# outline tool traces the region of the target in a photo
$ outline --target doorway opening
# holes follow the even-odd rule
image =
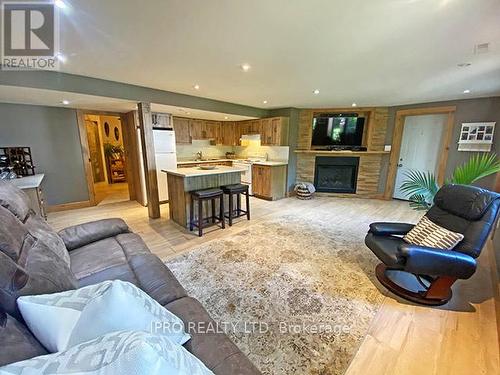
[[[130,200],[126,162],[126,146],[124,141],[121,117],[119,115],[101,114],[84,114],[85,127],[88,143],[89,157],[95,197],[94,202],[95,205],[101,205],[126,201]]]

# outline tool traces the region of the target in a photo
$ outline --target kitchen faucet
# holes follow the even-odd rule
[[[202,160],[203,157],[202,152],[203,151],[200,151],[196,153],[196,160]]]

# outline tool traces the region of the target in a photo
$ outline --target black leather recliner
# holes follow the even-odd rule
[[[364,242],[382,262],[376,268],[376,275],[379,281],[387,288],[396,294],[410,301],[428,305],[442,305],[449,301],[452,295],[451,287],[457,279],[468,279],[473,275],[476,269],[476,259],[480,254],[496,222],[500,204],[500,194],[476,187],[452,184],[443,186],[435,196],[433,207],[425,214],[431,221],[444,228],[464,235],[464,239],[452,250],[446,250],[414,245],[404,242],[402,237],[415,226],[411,224],[380,222],[372,223]],[[390,278],[388,274],[390,270],[404,271],[415,275],[423,290],[412,291],[397,283]]]

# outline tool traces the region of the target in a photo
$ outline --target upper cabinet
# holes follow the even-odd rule
[[[189,119],[185,118],[175,117],[173,117],[173,128],[175,132],[176,143],[181,144],[187,144],[191,143]]]
[[[191,140],[211,140],[216,144],[228,146],[235,146],[240,145],[240,140],[243,135],[260,135],[261,139],[261,144],[265,146],[284,146],[288,145],[288,118],[282,117],[277,117],[261,119],[240,121],[223,121],[225,122],[207,120],[173,117],[173,126],[176,133],[176,143],[184,144],[193,142]]]
[[[289,125],[288,118],[282,117],[277,117],[273,118],[261,119],[261,144],[267,146],[283,146],[288,145],[288,131]]]
[[[236,129],[236,123],[234,122],[223,122],[221,126],[222,145],[232,146],[236,146],[239,145],[239,137],[237,136]]]
[[[170,114],[162,113],[152,113],[151,118],[152,116],[152,121],[153,127],[160,128],[164,128],[168,129],[172,128],[172,117]]]

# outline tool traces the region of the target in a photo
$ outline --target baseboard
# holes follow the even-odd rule
[[[48,212],[56,212],[70,210],[88,207],[92,207],[90,200],[86,200],[88,201],[83,201],[66,203],[57,205],[52,205],[48,206],[47,211]]]

